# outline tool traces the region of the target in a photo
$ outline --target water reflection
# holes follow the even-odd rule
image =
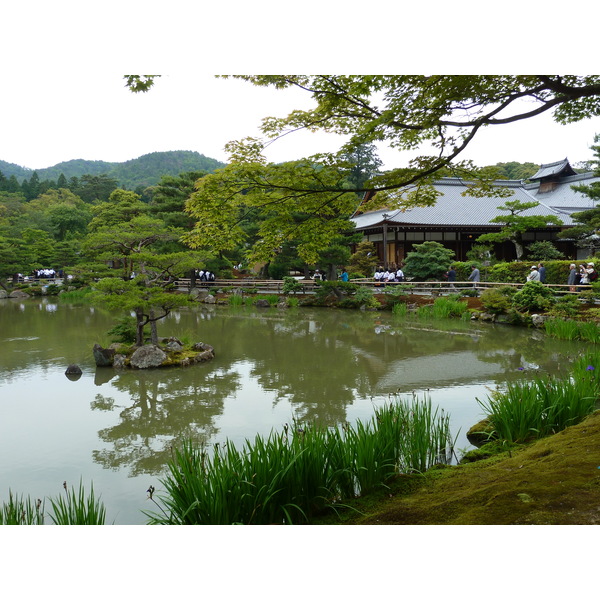
[[[109,506],[112,492],[121,504],[120,491],[128,478],[146,477],[130,504],[143,503],[150,476],[160,476],[174,444],[185,437],[207,445],[231,439],[237,443],[258,433],[265,435],[295,418],[332,425],[372,416],[374,403],[385,401],[390,393],[413,394],[429,390],[433,399],[465,429],[481,418],[475,397],[486,395],[488,388],[541,373],[567,373],[573,360],[587,349],[586,344],[554,340],[535,330],[457,321],[437,322],[398,320],[388,313],[319,309],[263,309],[202,306],[176,312],[159,326],[159,334],[215,346],[215,360],[190,367],[148,371],[119,371],[96,368],[92,354],[93,343],[109,344],[106,333],[114,324],[115,316],[104,310],[39,299],[28,301],[0,300],[0,457],[0,479],[16,491],[45,494],[55,480],[114,477],[104,482],[103,496]],[[82,377],[70,382],[63,374],[70,363],[81,366]],[[36,493],[31,485],[41,485],[47,472],[48,486]]]
[[[103,450],[94,451],[93,460],[106,468],[117,469],[127,466],[131,475],[160,472],[170,456],[173,444],[184,438],[190,439],[199,444],[208,444],[218,431],[215,425],[215,418],[222,414],[225,400],[241,387],[239,374],[218,369],[207,374],[205,370],[189,369],[193,377],[181,382],[182,370],[176,369],[150,372],[136,371],[122,373],[113,383],[112,387],[122,393],[127,400],[127,404],[121,405],[112,396],[97,394],[90,405],[92,410],[117,412],[120,419],[117,424],[99,431],[98,438],[110,446]]]

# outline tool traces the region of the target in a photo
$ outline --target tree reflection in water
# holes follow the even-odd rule
[[[218,431],[214,424],[215,418],[222,414],[225,399],[234,394],[241,384],[237,373],[220,369],[209,372],[197,368],[197,380],[181,385],[179,369],[165,369],[157,371],[132,371],[121,374],[113,384],[115,388],[129,396],[132,404],[116,407],[114,400],[99,394],[91,404],[92,410],[119,410],[120,421],[117,425],[98,431],[101,440],[113,446],[110,450],[93,451],[93,460],[106,468],[119,469],[128,466],[132,476],[144,473],[155,474],[160,472],[171,455],[172,446],[183,439],[190,439],[200,445],[209,443]]]

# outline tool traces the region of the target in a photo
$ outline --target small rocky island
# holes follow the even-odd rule
[[[172,366],[187,366],[211,360],[215,355],[213,346],[200,342],[186,347],[177,337],[159,338],[159,345],[147,344],[140,346],[117,343],[112,344],[107,348],[103,348],[98,344],[94,344],[93,351],[96,366],[103,367],[142,369],[167,367]]]

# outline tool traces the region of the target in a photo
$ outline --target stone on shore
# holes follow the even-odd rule
[[[95,343],[93,347],[93,353],[96,364],[96,366],[101,367],[105,367],[112,366],[114,360],[115,350],[112,348],[102,348],[99,344]]]

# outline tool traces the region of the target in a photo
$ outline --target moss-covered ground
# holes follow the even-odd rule
[[[582,422],[557,434],[482,460],[450,467],[435,468],[423,475],[401,476],[379,492],[357,500],[352,507],[358,510],[342,509],[338,516],[330,516],[319,523],[405,525],[445,524],[474,525],[545,524],[587,525],[600,523],[600,411],[596,411]]]

